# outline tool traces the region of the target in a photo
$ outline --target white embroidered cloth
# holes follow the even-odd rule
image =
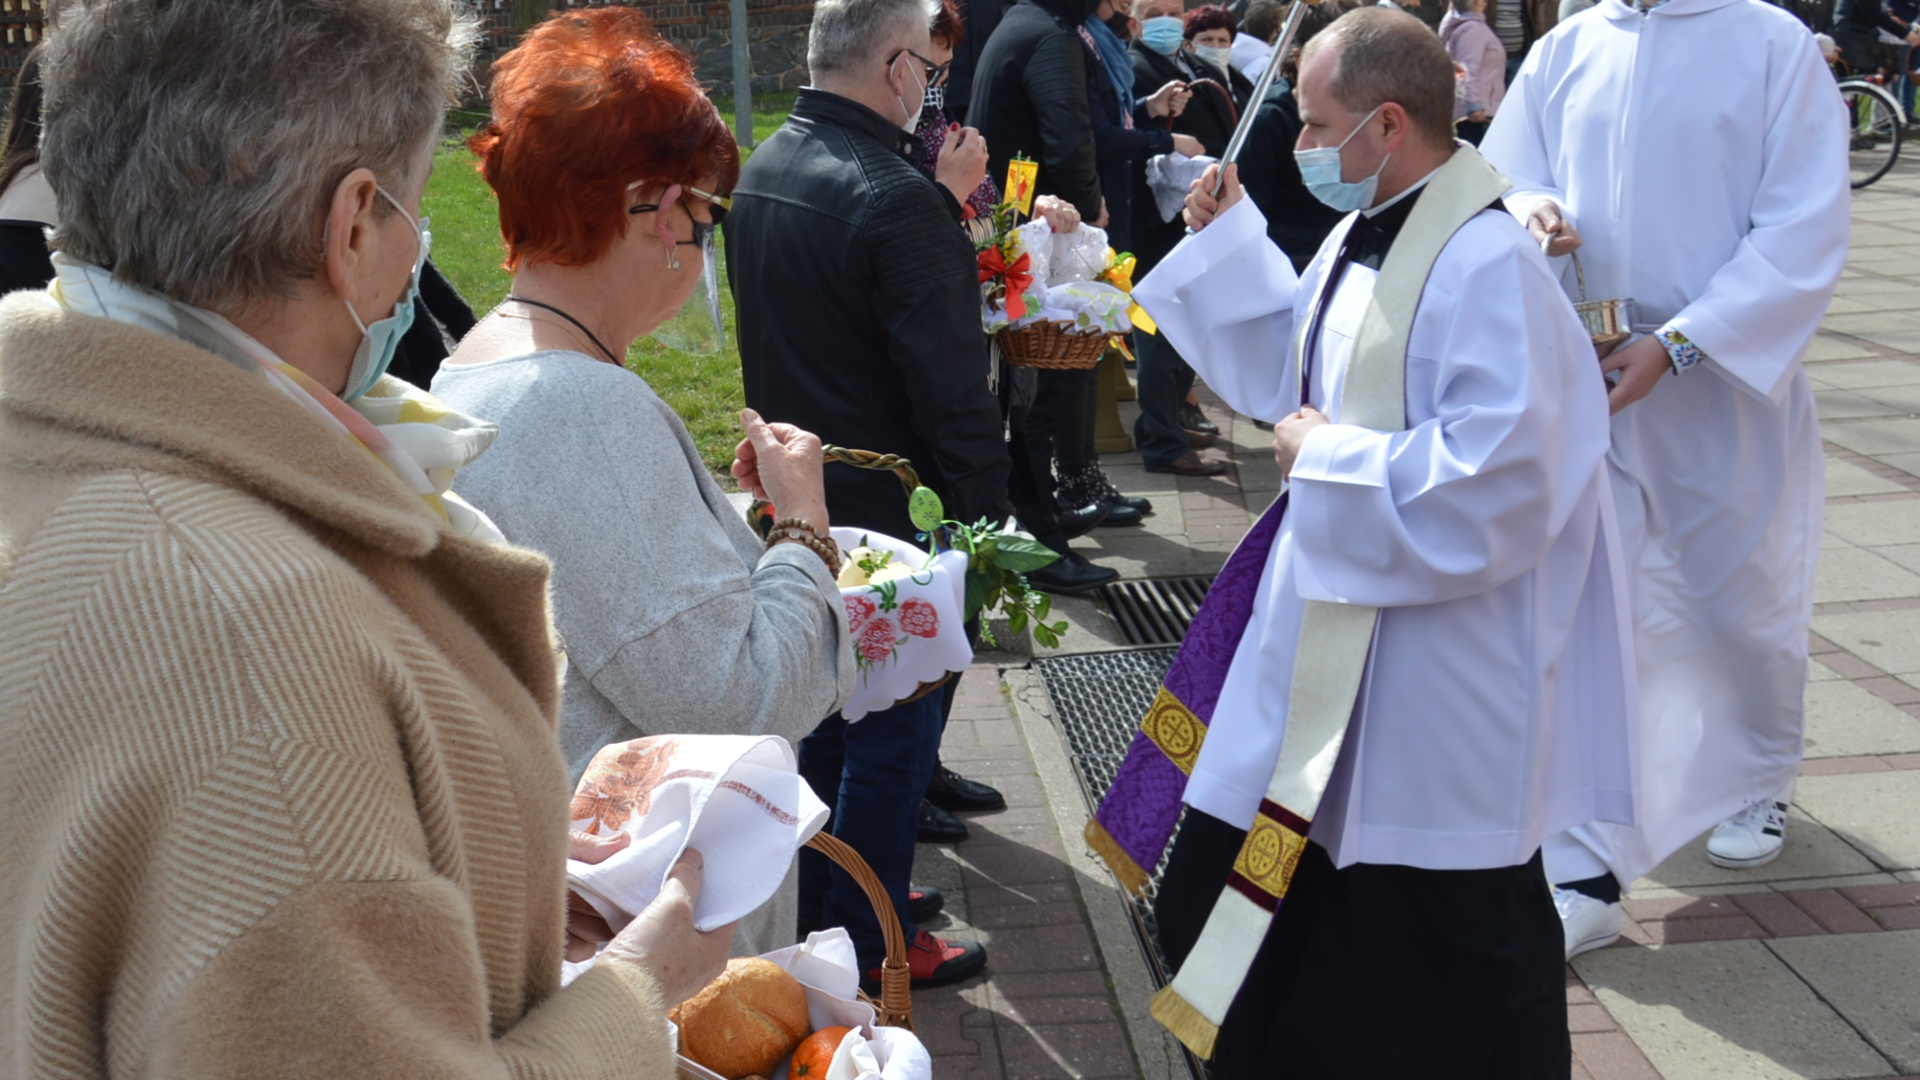
[[[768,901],[780,885],[797,851],[825,822],[829,811],[799,776],[791,744],[779,737],[668,735],[611,744],[595,755],[581,778],[570,811],[573,828],[598,835],[628,832],[631,844],[598,864],[568,861],[568,883],[617,931],[656,898],[671,867],[689,845],[701,852],[704,862],[703,884],[695,906],[695,926],[704,933],[736,921]]]
[[[874,584],[845,587],[841,590],[859,673],[857,687],[841,711],[847,721],[858,721],[870,712],[882,711],[915,694],[920,685],[966,669],[974,654],[964,631],[966,555],[946,550],[935,556],[903,541],[879,533],[835,527],[831,534],[844,552],[862,546],[891,553],[890,565],[913,567],[913,574]]]

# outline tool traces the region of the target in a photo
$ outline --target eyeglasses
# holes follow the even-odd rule
[[[945,65],[937,64],[909,49],[903,49],[888,58],[884,63],[890,68],[903,53],[923,63],[925,69],[924,82],[928,88],[938,85],[944,85],[948,77],[950,64]]]
[[[732,198],[715,195],[690,186],[684,186],[683,192],[708,202],[711,221],[705,222],[693,219],[694,236],[690,241],[675,241],[680,246],[707,246],[718,228],[724,221],[731,207]],[[639,204],[629,209],[631,216],[660,210],[659,204]]]

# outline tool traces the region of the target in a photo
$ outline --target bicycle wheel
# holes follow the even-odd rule
[[[1849,151],[1851,187],[1860,189],[1880,179],[1897,161],[1902,141],[1902,112],[1896,100],[1882,88],[1866,81],[1849,81],[1840,84],[1840,91],[1850,119],[1850,136]]]

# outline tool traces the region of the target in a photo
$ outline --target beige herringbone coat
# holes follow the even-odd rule
[[[670,1077],[662,1009],[650,979],[607,964],[560,990],[567,782],[553,734],[558,692],[541,558],[454,537],[369,454],[230,362],[156,333],[57,309],[44,295],[17,293],[0,302],[0,1077],[363,1078]]]

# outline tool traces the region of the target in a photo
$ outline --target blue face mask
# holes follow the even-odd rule
[[[1341,151],[1378,111],[1376,106],[1338,146],[1295,151],[1294,155],[1301,173],[1303,183],[1314,196],[1330,208],[1343,213],[1370,207],[1375,199],[1379,177],[1391,155],[1384,159],[1374,174],[1363,181],[1344,182]]]
[[[370,325],[363,322],[351,303],[346,305],[363,336],[349,371],[342,400],[350,402],[365,394],[386,374],[402,338],[413,322],[422,271],[429,252],[431,237],[426,218],[415,220],[400,203],[383,189],[378,192],[415,225],[418,236],[418,250],[408,288],[396,303],[393,314]]]
[[[1184,41],[1184,23],[1182,19],[1170,16],[1158,16],[1143,21],[1141,40],[1147,47],[1160,54],[1170,56],[1179,50]]]

